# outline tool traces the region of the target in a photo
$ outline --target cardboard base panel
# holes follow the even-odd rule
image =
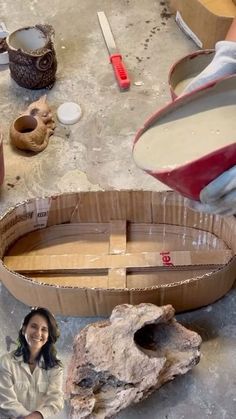
[[[3,283],[16,298],[28,305],[47,307],[56,314],[79,316],[92,316],[109,315],[116,305],[125,303],[138,304],[142,302],[160,305],[172,304],[177,312],[196,308],[212,303],[224,295],[232,286],[235,278],[236,222],[234,217],[222,217],[193,212],[185,206],[185,199],[173,192],[127,191],[84,192],[64,194],[47,198],[41,198],[23,202],[3,215],[0,221],[1,247],[0,277]]]

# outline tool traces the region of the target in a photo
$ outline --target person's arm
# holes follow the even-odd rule
[[[230,41],[236,41],[236,18],[234,18],[226,35],[225,40]]]
[[[55,414],[64,408],[64,404],[63,381],[63,371],[61,367],[53,367],[49,372],[49,385],[46,393],[40,406],[37,406],[37,411],[41,414],[44,419],[50,416]]]
[[[24,407],[17,399],[16,394],[14,390],[13,383],[13,379],[11,369],[11,360],[5,357],[0,360],[0,418],[2,414],[11,417],[22,417],[29,415],[31,412],[24,408]]]

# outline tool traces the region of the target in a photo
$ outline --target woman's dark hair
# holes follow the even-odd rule
[[[30,351],[26,340],[23,331],[27,326],[31,318],[36,315],[40,315],[46,319],[48,326],[48,340],[43,346],[37,358],[38,361],[42,355],[44,362],[43,368],[50,369],[57,365],[61,365],[61,361],[56,357],[57,352],[56,349],[55,344],[60,335],[60,332],[55,318],[51,312],[47,308],[37,307],[31,310],[25,317],[22,324],[18,337],[18,346],[14,353],[15,357],[23,356],[24,363],[28,363],[30,358]]]

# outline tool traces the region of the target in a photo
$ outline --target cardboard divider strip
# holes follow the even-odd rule
[[[127,288],[127,276],[126,269],[124,268],[110,268],[108,271],[108,275],[107,288],[118,288],[118,289],[122,288]]]
[[[138,268],[161,267],[174,267],[204,265],[222,265],[228,262],[232,256],[232,252],[227,250],[195,251],[149,252],[132,253],[113,255],[106,255],[100,254],[88,255],[71,254],[53,255],[46,255],[8,256],[4,258],[4,263],[8,268],[17,272],[38,272],[47,271],[56,272],[72,270],[76,271],[93,270]],[[118,276],[111,273],[111,279]],[[123,277],[123,272],[120,276]]]
[[[125,254],[126,250],[127,240],[127,224],[126,220],[111,220],[110,223],[109,251],[109,254]],[[108,271],[108,285],[107,283],[108,288],[126,288],[127,286],[126,268],[110,268]]]
[[[109,254],[123,254],[126,252],[127,236],[126,237],[127,224],[126,220],[112,220],[110,223],[110,228],[109,249]]]

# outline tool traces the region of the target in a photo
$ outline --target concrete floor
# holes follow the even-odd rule
[[[13,0],[2,0],[0,4],[0,21],[4,21],[10,31],[38,23],[51,23],[56,30],[56,50],[59,65],[56,84],[48,93],[48,100],[54,112],[63,101],[76,101],[82,106],[83,116],[79,123],[70,127],[57,124],[57,129],[46,150],[37,155],[28,157],[25,153],[10,149],[8,135],[9,125],[16,116],[45,91],[29,91],[18,86],[11,80],[7,66],[0,69],[0,122],[4,137],[4,149],[6,172],[5,181],[0,193],[0,213],[14,204],[27,198],[74,190],[91,190],[113,188],[140,188],[154,190],[166,188],[134,166],[131,155],[132,142],[136,131],[140,128],[147,117],[170,100],[167,78],[169,68],[178,59],[197,48],[178,28],[172,18],[168,19],[162,16],[166,1],[152,0],[68,0],[64,2],[57,0]],[[117,418],[122,419],[153,418],[164,419],[229,419],[236,417],[236,291],[234,288],[226,297],[211,306],[177,316],[178,320],[199,333],[203,338],[201,362],[193,371],[164,386],[145,401],[120,413]],[[0,290],[0,353],[14,348],[14,344],[21,321],[29,308],[17,300],[1,285]],[[104,10],[109,18],[118,46],[123,55],[132,83],[129,91],[121,93],[117,87],[111,67],[108,62],[108,56],[96,15],[98,10]],[[95,319],[88,318],[69,318],[57,316],[61,329],[61,338],[58,345],[59,353],[66,366],[71,353],[73,337],[83,327]],[[67,418],[66,410],[57,417]]]

